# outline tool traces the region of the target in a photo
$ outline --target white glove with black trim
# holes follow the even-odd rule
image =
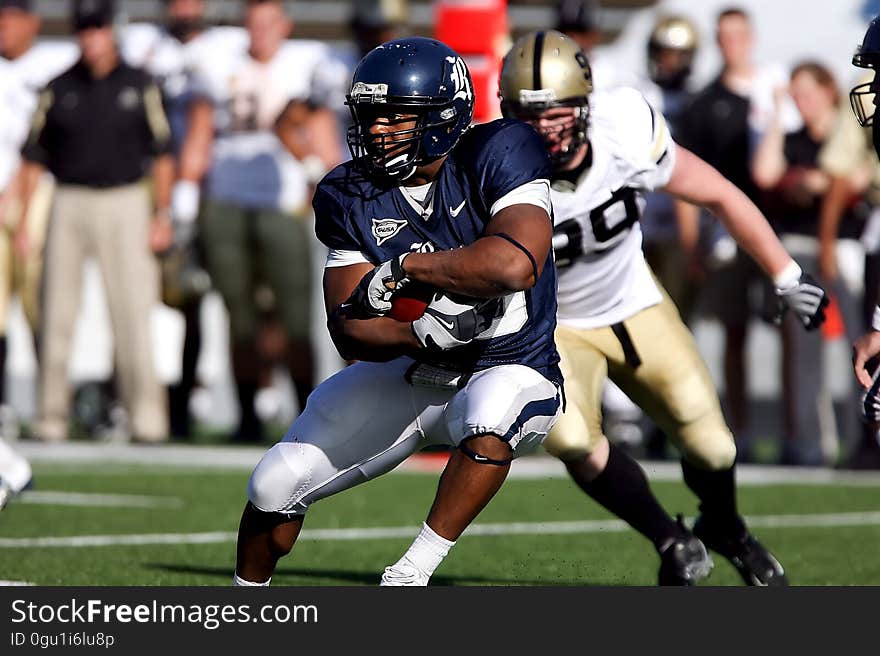
[[[454,298],[438,292],[426,308],[424,314],[411,325],[416,337],[424,347],[442,350],[449,350],[469,343],[490,326],[497,313],[497,304],[499,299],[470,299],[458,296]]]
[[[807,330],[814,330],[820,327],[826,319],[824,309],[828,306],[829,301],[826,293],[822,286],[808,274],[801,271],[799,266],[793,262],[794,267],[787,268],[788,274],[795,273],[786,280],[781,281],[777,278],[775,286],[775,292],[780,303],[779,311],[775,320],[779,324],[787,308],[796,314]]]
[[[379,265],[365,275],[354,291],[350,302],[358,304],[366,313],[377,316],[382,316],[391,310],[391,297],[402,289],[410,280],[403,269],[403,261],[410,253],[405,253]]]

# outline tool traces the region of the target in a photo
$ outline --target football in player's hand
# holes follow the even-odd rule
[[[401,322],[411,322],[420,318],[434,295],[434,291],[431,287],[415,282],[410,282],[391,298],[391,310],[385,315]]]

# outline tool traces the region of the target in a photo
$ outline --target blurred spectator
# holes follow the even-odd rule
[[[330,60],[328,48],[321,43],[286,41],[293,25],[279,0],[248,1],[244,20],[249,37],[248,47],[215,58],[201,71],[203,90],[213,103],[215,134],[212,162],[207,180],[202,229],[207,266],[213,282],[223,298],[230,317],[231,358],[240,408],[240,419],[234,438],[243,441],[262,440],[263,428],[255,409],[255,396],[260,385],[261,355],[256,342],[260,321],[254,286],[259,276],[269,284],[287,339],[289,369],[301,411],[314,383],[314,362],[311,339],[311,216],[309,208],[311,185],[342,158],[335,113],[314,105],[316,71]]]
[[[150,248],[157,253],[169,247],[172,234],[169,207],[173,171],[169,126],[162,107],[160,91],[146,73],[130,67],[120,60],[113,27],[115,4],[112,0],[77,0],[73,6],[73,26],[82,56],[72,68],[50,82],[41,96],[23,152],[22,180],[24,204],[18,237],[23,249],[28,246],[27,210],[33,191],[46,168],[58,182],[47,241],[44,289],[40,417],[35,429],[35,438],[51,441],[67,439],[70,398],[67,374],[71,343],[81,292],[83,263],[87,256],[95,255],[102,273],[114,334],[115,356],[120,392],[129,415],[135,441],[157,442],[168,438],[166,404],[153,367],[150,314],[158,299],[158,272]],[[145,179],[151,167],[155,206],[151,202]]]
[[[350,22],[350,30],[353,36],[357,49],[357,55],[355,63],[372,49],[385,42],[403,36],[403,29],[408,17],[408,11],[407,0],[352,0],[352,8]]]
[[[31,0],[0,0],[0,91],[2,98],[0,125],[0,246],[0,437],[15,438],[19,431],[18,419],[6,396],[4,387],[7,349],[6,334],[9,304],[13,294],[18,294],[34,338],[35,350],[38,343],[39,289],[43,246],[53,185],[50,175],[42,177],[28,209],[28,249],[14,248],[14,238],[20,213],[20,178],[16,175],[20,164],[19,151],[26,138],[32,115],[37,106],[38,93],[51,79],[71,65],[77,56],[76,49],[72,44],[36,43],[41,23]]]
[[[819,152],[833,130],[840,108],[840,92],[829,70],[817,62],[804,62],[795,67],[791,75],[789,91],[805,125],[798,131],[785,133],[780,108],[786,91],[780,88],[777,94],[777,109],[754,156],[753,176],[757,185],[764,190],[763,204],[767,215],[784,245],[806,272],[819,276],[818,224],[822,199],[830,186],[830,176],[819,168]],[[781,326],[783,349],[781,386],[784,406],[783,442],[780,463],[795,465],[821,465],[827,462],[822,447],[823,424],[834,414],[830,399],[824,392],[824,353],[822,332],[804,332],[795,317],[786,316]],[[831,284],[839,308],[843,310],[845,324],[855,329],[862,323],[847,288]],[[858,238],[860,224],[849,213],[842,238],[853,240]]]
[[[756,65],[753,60],[754,34],[749,16],[743,10],[734,8],[722,11],[717,20],[717,41],[723,60],[723,68],[716,79],[696,95],[682,115],[677,136],[682,145],[710,163],[754,201],[758,201],[758,191],[750,176],[751,144],[764,130],[768,117],[772,115],[774,90],[788,82],[783,68],[775,65]],[[724,357],[725,403],[728,421],[736,439],[741,462],[751,459],[751,438],[748,432],[749,419],[746,389],[745,348],[748,322],[756,309],[753,298],[760,289],[759,272],[750,258],[739,250],[731,238],[722,231],[718,223],[711,221],[709,229],[707,265],[711,270],[702,292],[703,310],[721,320],[725,334]],[[699,268],[696,240],[687,238],[698,234],[699,213],[696,207],[682,203],[676,203],[683,246],[692,271]],[[783,120],[787,129],[797,129],[799,122],[795,109],[783,108]]]
[[[688,85],[693,61],[699,42],[697,28],[687,17],[678,15],[666,15],[658,18],[651,31],[646,48],[646,74],[636,79],[633,84],[665,119],[674,139],[677,134],[683,110],[693,95]],[[696,295],[696,288],[686,271],[687,259],[683,259],[674,201],[669,194],[658,192],[651,192],[646,195],[645,211],[640,221],[643,234],[643,251],[650,267],[670,296],[685,321],[689,318]],[[644,433],[644,451],[646,456],[653,459],[665,459],[667,455],[667,442],[665,434],[654,425],[639,427]],[[633,404],[627,415],[631,424],[644,424],[641,411]]]
[[[819,167],[832,178],[822,203],[819,228],[819,269],[823,279],[838,286],[857,272],[846,274],[853,264],[861,264],[862,260],[847,255],[841,256],[839,246],[841,236],[852,234],[850,207],[860,198],[862,213],[868,216],[860,237],[860,245],[864,249],[863,292],[861,324],[847,327],[849,333],[863,331],[871,322],[880,283],[880,164],[872,140],[872,128],[862,128],[851,112],[841,111],[829,138],[819,153]],[[866,423],[861,429],[858,442],[842,457],[842,467],[865,469],[880,468],[880,449],[874,428]],[[870,81],[875,75],[871,71],[862,81]]]
[[[611,87],[617,82],[618,72],[612,62],[601,56],[596,50],[602,41],[602,33],[600,19],[600,0],[558,0],[556,4],[556,18],[554,28],[573,39],[589,58],[593,83],[593,88],[599,90]]]
[[[652,30],[647,46],[647,75],[635,85],[655,109],[659,110],[667,122],[674,139],[679,133],[683,110],[693,96],[688,86],[692,63],[698,47],[698,34],[695,25],[684,16],[664,16],[659,19]],[[650,266],[670,295],[685,320],[689,317],[696,289],[687,278],[679,241],[679,232],[673,202],[668,194],[653,192],[647,196],[647,206],[641,221],[645,254]]]
[[[190,396],[197,383],[196,373],[202,338],[200,319],[201,300],[210,287],[210,278],[202,266],[201,247],[196,224],[200,208],[201,184],[209,165],[213,135],[212,111],[209,102],[199,102],[192,71],[210,65],[214,58],[223,57],[226,50],[247,48],[247,34],[242,28],[208,28],[205,18],[206,2],[202,0],[166,0],[166,20],[164,25],[132,24],[123,28],[120,45],[123,56],[129,64],[145,69],[159,84],[171,128],[173,149],[177,162],[176,181],[172,194],[171,212],[174,225],[174,245],[161,259],[163,303],[182,312],[185,324],[180,380],[168,388],[170,434],[176,437],[191,437]]]
[[[556,23],[554,28],[573,39],[581,48],[585,54],[590,55],[593,49],[601,43],[602,36],[599,21],[599,12],[600,4],[598,0],[558,0],[556,7]]]
[[[386,41],[405,36],[408,17],[408,0],[350,0],[351,10],[348,26],[355,47],[334,50],[332,58],[316,69],[313,83],[312,96],[318,103],[336,111],[340,132],[340,143],[346,143],[348,129],[352,122],[350,111],[345,104],[345,96],[348,92],[352,75],[357,64],[366,53]],[[347,149],[343,156],[348,157]]]

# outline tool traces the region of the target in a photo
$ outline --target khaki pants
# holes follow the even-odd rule
[[[40,402],[41,420],[36,433],[45,439],[63,439],[66,435],[70,398],[68,365],[75,322],[80,305],[83,265],[87,257],[96,256],[103,279],[114,336],[116,369],[121,397],[130,417],[134,436],[143,440],[158,441],[168,437],[166,397],[154,371],[150,326],[151,311],[158,302],[158,267],[149,247],[150,200],[146,185],[136,184],[102,190],[62,185],[57,189],[48,231],[44,277],[44,322],[41,369],[42,383]]]
[[[735,449],[733,438],[724,420],[713,382],[693,339],[665,291],[663,301],[636,314],[615,327],[580,329],[559,325],[555,333],[565,384],[567,407],[543,445],[548,452],[565,461],[580,459],[591,453],[604,437],[602,430],[601,396],[605,380],[609,377],[666,432],[689,462],[699,468],[709,470],[727,469],[734,463]]]

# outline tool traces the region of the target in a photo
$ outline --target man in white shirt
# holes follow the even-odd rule
[[[203,70],[230,51],[246,49],[248,41],[247,31],[238,27],[209,27],[205,20],[206,0],[165,0],[166,18],[164,24],[136,23],[127,25],[121,30],[120,47],[124,58],[129,64],[146,70],[157,80],[162,92],[163,102],[172,132],[173,150],[177,165],[176,180],[172,195],[171,211],[175,234],[174,245],[160,259],[162,274],[162,299],[165,304],[180,311],[184,318],[185,328],[180,379],[168,387],[169,426],[173,437],[184,438],[191,437],[190,396],[197,383],[196,371],[202,342],[200,318],[201,300],[210,287],[210,277],[204,267],[197,227],[203,180],[210,165],[213,130],[212,108],[208,102],[201,102],[194,71]]]
[[[262,367],[255,339],[261,319],[254,292],[257,279],[267,282],[274,295],[274,304],[287,337],[289,369],[301,411],[313,386],[313,356],[310,335],[312,218],[308,207],[313,185],[328,168],[342,160],[336,117],[331,110],[316,105],[313,96],[319,69],[332,58],[324,43],[287,40],[293,25],[278,0],[252,0],[247,3],[245,23],[249,38],[243,48],[230,48],[211,59],[211,65],[200,69],[200,92],[211,101],[215,136],[211,167],[207,177],[202,231],[208,269],[214,284],[222,296],[230,316],[231,357],[241,412],[235,438],[242,441],[260,441],[263,429],[253,406]]]

